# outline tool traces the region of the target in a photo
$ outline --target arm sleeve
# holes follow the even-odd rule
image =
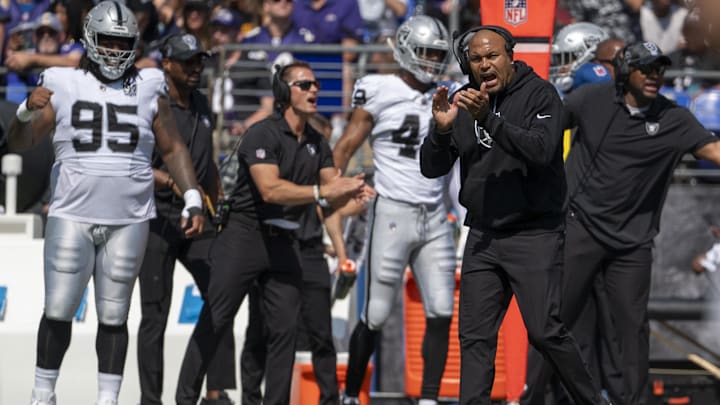
[[[428,178],[437,178],[445,175],[450,172],[458,156],[457,150],[454,146],[452,140],[452,134],[439,134],[434,132],[427,136],[424,140],[420,150],[420,163],[421,173]]]
[[[544,166],[550,164],[557,151],[562,138],[563,127],[562,112],[562,104],[555,90],[549,85],[541,86],[528,97],[529,100],[535,100],[526,107],[526,112],[529,116],[525,121],[530,123],[527,128],[509,122],[504,119],[493,114],[488,114],[484,121],[484,126],[498,144],[502,148],[508,153],[530,164]]]

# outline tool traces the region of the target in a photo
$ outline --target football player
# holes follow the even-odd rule
[[[566,93],[579,86],[575,81],[578,71],[582,68],[584,76],[593,75],[597,77],[596,81],[611,80],[610,75],[606,68],[599,64],[585,65],[594,59],[598,44],[608,38],[607,32],[595,24],[583,22],[566,25],[555,35],[551,51],[551,57],[552,61],[549,76],[550,80],[560,92]],[[583,80],[592,80],[585,77]]]
[[[447,220],[448,209],[444,203],[444,179],[427,179],[420,173],[419,148],[423,140],[431,132],[432,120],[431,104],[438,76],[444,74],[448,61],[450,37],[442,22],[427,16],[413,16],[398,28],[393,49],[394,58],[402,68],[398,74],[372,74],[359,79],[355,84],[352,103],[354,108],[349,123],[333,151],[336,166],[344,170],[350,158],[368,136],[373,152],[375,186],[377,193],[371,212],[365,300],[361,318],[351,335],[344,404],[358,404],[358,396],[369,358],[375,350],[380,329],[388,318],[397,295],[402,287],[405,268],[409,264],[421,295],[427,320],[423,348],[424,370],[420,405],[435,404],[447,356],[449,330],[453,308],[456,261],[452,226]]]
[[[119,394],[128,344],[127,318],[132,290],[142,262],[149,231],[148,221],[155,216],[153,173],[150,166],[155,143],[175,182],[183,193],[185,203],[181,221],[186,237],[201,233],[203,227],[202,204],[191,159],[182,139],[178,136],[165,94],[165,83],[163,73],[158,69],[136,70],[133,65],[138,34],[137,20],[129,9],[115,1],[103,1],[90,10],[85,20],[83,44],[86,51],[78,68],[52,67],[42,73],[37,87],[19,107],[10,128],[9,143],[11,149],[23,149],[51,134],[56,158],[51,175],[51,198],[44,247],[44,277],[45,289],[44,312],[39,325],[35,379],[31,401],[32,405],[54,405],[56,401],[54,390],[63,358],[71,339],[72,320],[92,276],[98,320],[96,351],[98,358],[98,405],[115,405]]]

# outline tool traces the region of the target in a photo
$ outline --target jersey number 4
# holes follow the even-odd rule
[[[392,142],[397,143],[402,145],[399,150],[399,155],[408,158],[416,159],[417,154],[417,150],[416,146],[420,144],[419,133],[420,124],[418,115],[406,115],[400,129],[392,131]]]
[[[92,152],[96,151],[100,148],[102,143],[103,115],[103,106],[98,103],[83,101],[76,101],[72,107],[72,114],[71,123],[74,128],[79,129],[87,129],[91,130],[92,138],[92,142],[82,142],[78,139],[73,139],[73,146],[76,151],[81,152]],[[139,141],[139,130],[137,125],[133,123],[121,123],[118,118],[118,114],[132,115],[137,116],[137,106],[127,105],[124,106],[107,103],[106,105],[107,109],[108,131],[112,132],[129,133],[129,143],[122,143],[115,139],[111,139],[107,141],[108,147],[114,152],[132,153],[136,148]],[[87,118],[83,118],[83,111],[89,112],[91,117]]]

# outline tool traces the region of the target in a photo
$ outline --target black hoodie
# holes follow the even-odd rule
[[[505,233],[550,231],[563,229],[566,194],[566,185],[562,154],[562,102],[553,86],[541,78],[522,61],[514,61],[515,75],[506,88],[490,98],[491,113],[475,129],[475,121],[467,111],[460,107],[450,135],[434,133],[425,139],[421,149],[421,171],[426,177],[433,178],[447,174],[459,156],[461,167],[461,182],[460,201],[468,210],[466,225],[488,231]],[[481,142],[483,127],[492,139],[490,147]]]

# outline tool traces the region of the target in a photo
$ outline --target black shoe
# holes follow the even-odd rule
[[[200,405],[234,405],[234,403],[230,398],[226,391],[222,391],[219,396],[220,397],[216,400],[211,400],[204,398],[201,400]]]

